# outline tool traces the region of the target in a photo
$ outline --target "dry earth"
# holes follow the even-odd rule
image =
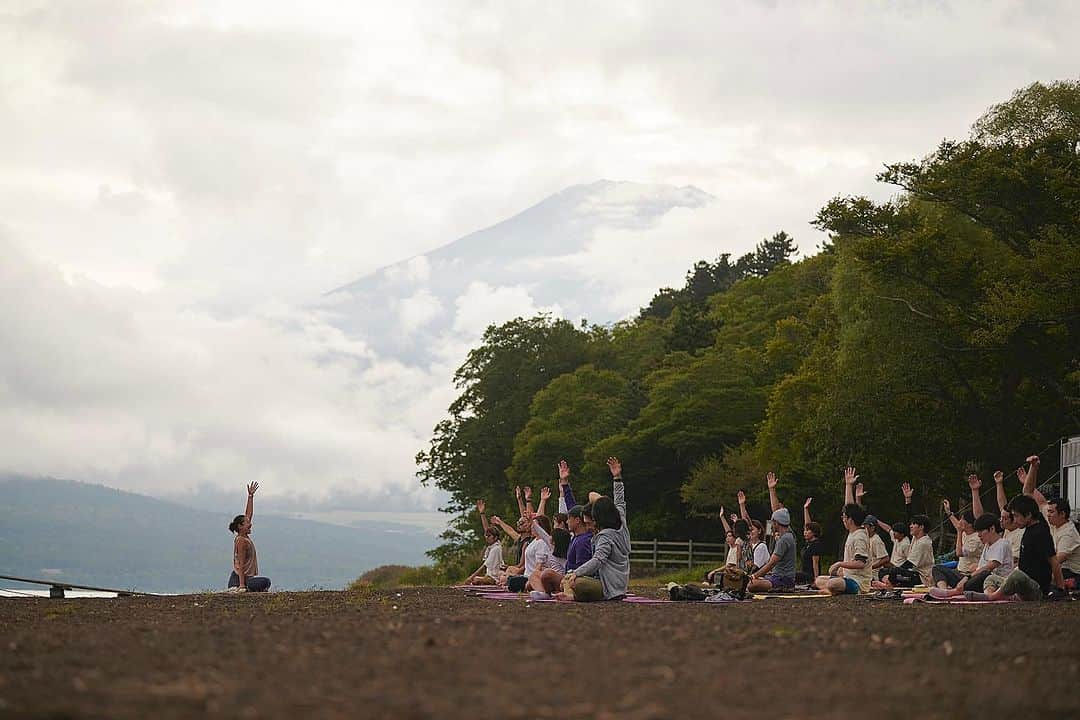
[[[208,595],[102,600],[0,600],[0,716],[54,718],[306,717],[453,718],[824,718],[860,716],[870,718],[1080,717],[1080,602],[974,606],[906,606],[857,598],[773,600],[735,605],[532,604],[474,598],[448,588],[360,594],[315,592],[236,596]]]

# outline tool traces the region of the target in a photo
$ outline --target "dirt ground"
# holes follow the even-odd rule
[[[319,592],[70,600],[0,600],[0,716],[56,718],[302,717],[395,718],[786,718],[931,718],[1080,716],[1080,602],[974,606],[907,606],[856,598],[771,600],[735,605],[532,604],[474,598],[446,588],[362,594]]]

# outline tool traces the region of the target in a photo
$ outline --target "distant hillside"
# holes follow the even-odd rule
[[[232,539],[226,525],[242,506],[224,508],[217,514],[101,486],[61,480],[0,477],[0,575],[59,578],[67,582],[164,592],[181,592],[223,587],[231,568]],[[258,548],[261,572],[272,578],[275,588],[304,589],[316,586],[337,589],[373,567],[388,564],[419,564],[436,539],[413,527],[391,523],[370,523],[353,528],[263,514],[256,508],[253,536]]]

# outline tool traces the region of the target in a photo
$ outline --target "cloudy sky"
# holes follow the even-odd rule
[[[617,302],[595,309],[600,318],[630,313],[662,285],[677,283],[691,260],[744,249],[782,227],[810,251],[819,240],[805,223],[835,194],[890,194],[872,181],[882,162],[920,157],[944,137],[960,137],[984,109],[1027,83],[1074,77],[1080,64],[1074,43],[1080,5],[1069,2],[811,2],[381,3],[7,1],[0,11],[0,472],[60,476],[161,495],[238,487],[258,478],[271,496],[299,496],[363,508],[432,509],[440,498],[415,486],[412,458],[453,396],[448,376],[487,322],[546,306],[524,288],[474,283],[455,306],[468,308],[441,333],[437,359],[416,363],[382,352],[361,326],[345,330],[317,300],[326,292],[503,220],[566,188],[604,178],[701,189],[717,199],[699,214],[683,212],[627,236],[598,231],[585,248],[598,281],[623,276]],[[407,327],[427,317],[423,272],[399,316]]]

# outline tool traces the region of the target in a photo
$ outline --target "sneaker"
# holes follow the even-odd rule
[[[529,596],[530,600],[550,600],[552,596],[548,593],[534,590],[530,592]]]

